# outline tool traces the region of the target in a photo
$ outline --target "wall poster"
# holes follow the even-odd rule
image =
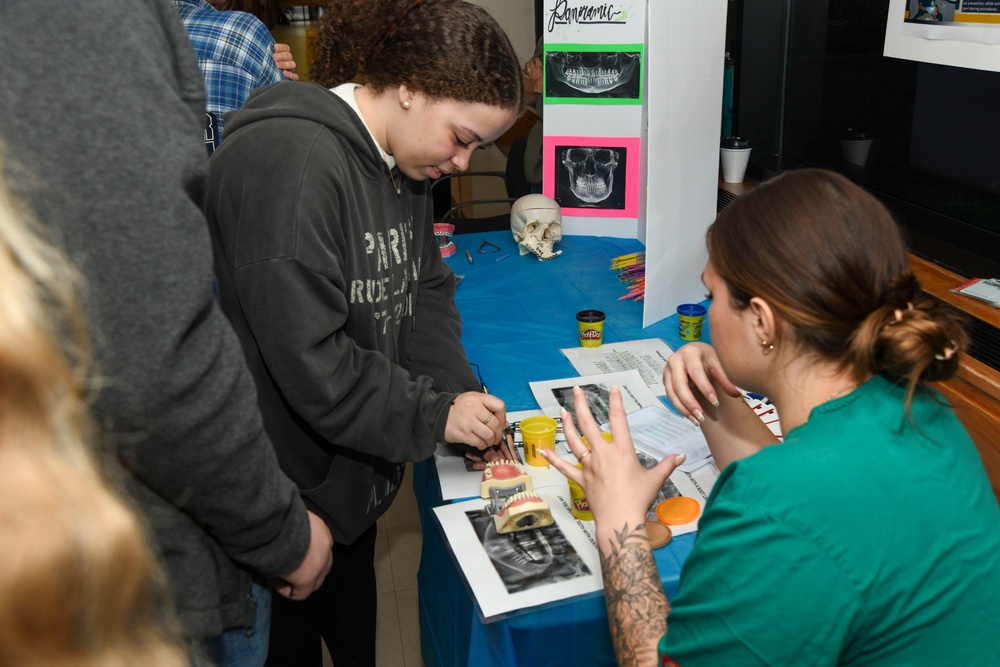
[[[630,138],[564,136],[546,136],[543,143],[543,190],[559,203],[564,216],[596,216],[636,218],[638,213],[640,162],[640,140],[636,137]]]
[[[642,131],[645,99],[646,63],[645,53],[646,3],[582,2],[575,0],[547,0],[543,54],[544,84],[543,153],[543,193],[557,201],[562,208],[564,233],[637,238],[642,194],[644,190]]]
[[[885,56],[930,63],[989,71],[1000,71],[1000,0],[890,0],[884,51]]]
[[[545,78],[545,101],[549,104],[626,104],[641,105],[643,100],[643,44],[558,44],[548,45],[544,48]]]

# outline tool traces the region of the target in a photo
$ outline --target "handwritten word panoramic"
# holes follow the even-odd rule
[[[551,13],[548,24],[548,31],[552,32],[556,25],[610,23],[621,23],[622,10],[616,8],[616,4],[606,3],[591,5],[586,4],[575,7],[570,7],[569,0],[556,0]]]

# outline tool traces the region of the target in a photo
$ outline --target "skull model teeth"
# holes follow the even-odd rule
[[[520,255],[533,254],[540,260],[550,260],[561,254],[561,250],[554,250],[554,245],[560,241],[562,236],[561,225],[561,209],[558,203],[549,197],[539,194],[529,194],[515,201],[511,210],[511,227],[514,239],[518,244]]]

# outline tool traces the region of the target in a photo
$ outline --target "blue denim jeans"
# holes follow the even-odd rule
[[[271,610],[271,590],[253,582],[250,591],[251,598],[256,601],[254,622],[252,626],[233,628],[216,637],[206,640],[207,652],[219,667],[263,667],[267,656],[269,643]]]

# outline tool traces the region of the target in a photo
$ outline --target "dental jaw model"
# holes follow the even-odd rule
[[[547,503],[534,493],[531,479],[522,464],[512,460],[500,460],[489,463],[483,473],[481,484],[481,497],[491,501],[486,510],[493,516],[495,527],[499,533],[507,533],[552,525],[554,521]]]
[[[552,525],[554,521],[549,507],[539,496],[533,493],[523,492],[511,496],[504,505],[500,512],[493,516],[497,533],[507,533]]]
[[[558,203],[552,198],[539,194],[530,194],[519,198],[511,207],[511,228],[514,240],[518,243],[520,255],[533,254],[540,260],[548,260],[557,257],[562,251],[554,251],[554,245],[562,239],[561,209]]]
[[[481,484],[481,498],[488,499],[496,495],[495,491],[499,492],[508,491],[500,495],[508,496],[518,492],[533,491],[532,478],[527,474],[523,465],[514,460],[504,459],[488,463],[482,477]]]

